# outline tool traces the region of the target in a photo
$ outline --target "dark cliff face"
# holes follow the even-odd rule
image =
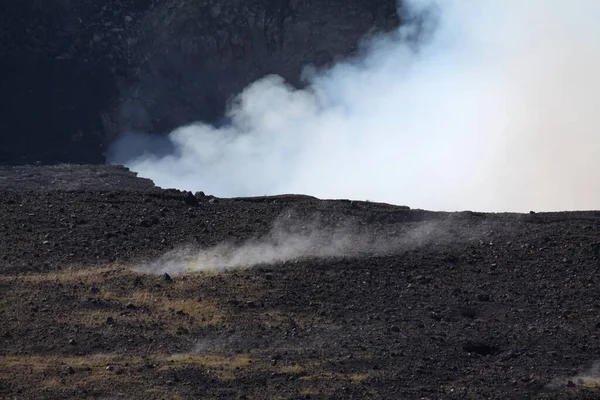
[[[0,7],[0,66],[3,78],[0,123],[0,163],[8,164],[70,162],[90,163],[103,162],[104,147],[124,130],[165,133],[179,125],[198,120],[218,122],[229,99],[251,82],[268,74],[277,73],[294,85],[301,86],[300,74],[304,66],[327,64],[356,50],[360,39],[370,32],[391,30],[399,24],[395,0],[114,0],[99,2],[84,0],[25,0],[3,3]]]

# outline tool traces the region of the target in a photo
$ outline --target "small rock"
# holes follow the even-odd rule
[[[477,297],[478,300],[482,302],[489,302],[491,300],[491,296],[488,294],[479,294]]]
[[[568,380],[567,385],[567,387],[575,387],[576,385],[572,380]]]
[[[124,21],[126,24],[130,24],[128,23],[132,22],[133,18],[130,16],[128,15],[124,17]]]
[[[169,283],[173,282],[173,280],[169,274],[168,273],[164,273],[163,278],[164,281]]]
[[[394,325],[394,327],[393,325],[390,329],[390,331],[398,333],[399,331],[400,333],[400,329],[399,327]]]
[[[462,308],[460,312],[461,316],[468,318],[473,319],[477,316],[477,311],[471,308]]]
[[[113,366],[111,365],[107,365],[105,369],[107,370],[105,371],[111,371],[113,370]]]
[[[144,218],[141,218],[138,223],[139,226],[144,227],[150,227],[152,225],[150,221]]]
[[[197,206],[199,205],[199,201],[198,200],[189,190],[185,196],[184,201],[187,205],[192,206]]]
[[[67,366],[65,370],[68,374],[74,374],[75,372],[74,368],[70,367],[72,366]]]
[[[106,320],[106,324],[109,325],[114,325],[115,323],[114,318],[112,317],[108,317]]]
[[[488,355],[494,355],[500,352],[500,349],[494,345],[488,343],[473,341],[467,341],[463,346],[463,350],[469,353],[473,353],[485,356]]]
[[[212,7],[210,11],[211,15],[213,18],[217,18],[221,13],[221,5],[218,3]]]
[[[74,339],[70,339],[69,342],[70,345],[76,345],[77,343]]]

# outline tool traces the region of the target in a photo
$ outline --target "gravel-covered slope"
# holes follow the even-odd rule
[[[600,357],[600,296],[598,289],[600,214],[596,212],[519,214],[435,213],[376,203],[322,200],[296,195],[248,199],[222,199],[154,188],[146,190],[0,190],[0,397],[35,398],[295,398],[455,399],[596,398],[599,394],[593,366]],[[331,236],[351,232],[351,245],[324,258],[302,257],[240,269],[165,275],[145,273],[135,268],[183,245],[202,250],[223,242],[240,243],[269,236],[281,221],[315,231],[314,254],[334,243]]]

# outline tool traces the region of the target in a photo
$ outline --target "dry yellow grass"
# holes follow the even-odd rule
[[[124,267],[110,266],[88,267],[83,268],[68,267],[60,271],[54,272],[34,274],[22,275],[18,279],[28,282],[36,283],[47,282],[81,282],[85,284],[95,284],[103,282],[107,276],[114,275],[135,275],[135,273]],[[13,279],[6,276],[0,277],[0,281],[4,280]]]
[[[108,365],[119,365],[127,363],[132,364],[139,363],[144,361],[141,357],[133,356],[134,357],[115,354],[94,354],[87,356],[69,357],[47,356],[4,356],[0,357],[0,371],[9,368],[16,367],[29,366],[36,369],[43,369],[52,368],[59,366],[86,367],[94,368],[101,367],[105,367]]]
[[[246,367],[257,360],[253,359],[246,355],[241,354],[233,357],[228,357],[216,355],[174,355],[165,359],[169,363],[162,368],[167,368],[178,367],[182,365],[201,365],[212,369],[231,370],[238,368]]]
[[[306,375],[299,378],[300,380],[305,381],[318,381],[325,380],[329,381],[334,380],[338,380],[349,381],[353,383],[360,383],[377,374],[374,372],[369,372],[358,374],[348,374],[325,372],[315,374],[311,375]]]
[[[208,300],[166,298],[166,296],[146,290],[141,289],[132,292],[128,295],[124,295],[114,292],[100,292],[97,297],[107,300],[118,302],[124,304],[130,304],[135,307],[147,307],[154,312],[168,313],[173,312],[185,313],[187,315],[197,319],[196,324],[201,326],[218,325],[223,323],[225,318],[217,306]]]
[[[285,374],[299,374],[304,373],[305,369],[305,367],[296,364],[296,365],[283,366],[277,369],[278,372]]]

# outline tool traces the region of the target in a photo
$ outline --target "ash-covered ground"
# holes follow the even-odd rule
[[[596,362],[600,357],[600,293],[597,289],[600,248],[600,212],[584,212],[524,214],[438,213],[385,204],[342,200],[325,201],[298,195],[228,199],[157,188],[122,168],[109,166],[24,167],[0,169],[0,398],[43,398],[396,399],[453,399],[598,398],[600,383]]]

